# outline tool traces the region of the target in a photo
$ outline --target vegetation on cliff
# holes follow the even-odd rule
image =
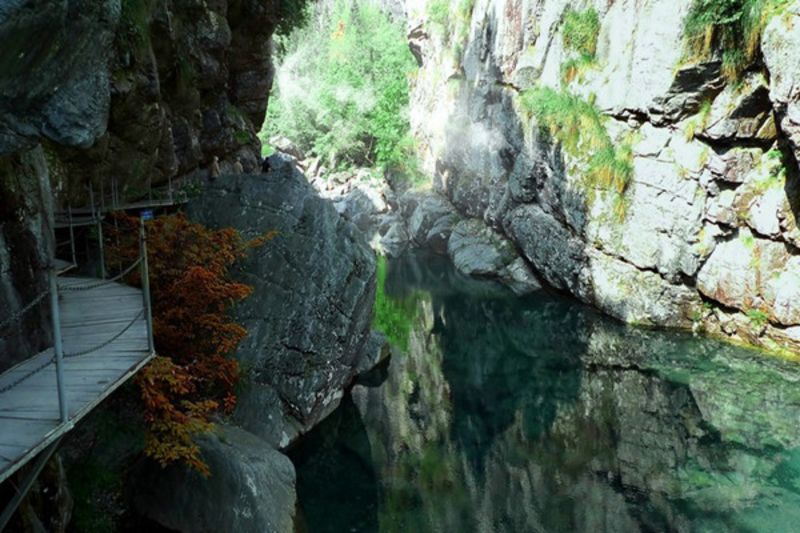
[[[565,90],[560,91],[547,87],[537,87],[523,92],[520,101],[521,109],[530,117],[536,117],[541,127],[553,138],[560,143],[565,153],[575,159],[579,166],[574,173],[580,176],[578,183],[589,200],[593,199],[595,189],[600,189],[613,195],[613,205],[614,213],[619,219],[623,219],[625,215],[624,193],[633,174],[632,153],[630,146],[626,143],[616,144],[611,137],[605,125],[605,117],[591,100],[586,100]]]
[[[600,29],[600,20],[597,11],[592,8],[582,11],[569,8],[564,16],[562,32],[562,37],[565,49],[575,54],[563,63],[561,68],[562,78],[565,84],[569,84],[587,70],[595,65],[597,45]]]
[[[790,2],[787,0],[694,0],[686,20],[684,31],[690,53],[697,59],[708,59],[716,53],[720,54],[723,73],[730,81],[737,79],[749,66],[755,62],[760,52],[762,32],[769,20],[781,11]]]
[[[266,135],[280,134],[292,139],[304,152],[320,157],[329,168],[344,168],[355,166],[407,167],[413,159],[407,108],[409,102],[408,77],[416,65],[407,45],[402,25],[392,21],[376,7],[347,0],[340,0],[334,4],[330,13],[322,12],[322,6],[312,13],[312,23],[282,40],[283,56],[264,129]]]
[[[192,437],[213,428],[210,417],[217,410],[230,411],[236,404],[235,390],[239,377],[239,363],[231,355],[247,331],[227,316],[229,307],[251,295],[252,287],[232,281],[229,268],[253,247],[262,245],[269,236],[246,241],[233,229],[211,230],[190,221],[181,215],[160,217],[148,224],[151,292],[153,297],[153,331],[158,357],[136,377],[146,412],[145,454],[165,465],[179,460],[204,473],[209,472]],[[120,245],[110,248],[109,262],[127,262],[138,256],[137,244],[125,236],[135,235],[138,219],[118,214]],[[109,236],[114,243],[118,236],[113,234]]]

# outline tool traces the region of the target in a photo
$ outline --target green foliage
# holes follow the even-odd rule
[[[239,130],[234,133],[234,137],[237,143],[241,145],[245,145],[250,143],[251,139],[249,131],[243,130]]]
[[[561,73],[563,83],[567,85],[573,81],[582,77],[585,72],[596,65],[596,51],[600,28],[600,21],[597,12],[591,8],[581,12],[569,7],[564,17],[562,37],[565,49],[574,54],[562,64]]]
[[[563,43],[566,48],[579,54],[594,59],[600,30],[600,20],[597,11],[592,8],[582,11],[570,8],[565,12],[563,27]]]
[[[685,136],[686,140],[689,141],[693,140],[698,132],[702,132],[708,125],[710,117],[712,106],[711,100],[704,100],[697,114],[686,123]]]
[[[520,104],[524,112],[535,117],[546,131],[561,144],[564,151],[579,162],[582,175],[580,183],[590,199],[593,190],[597,188],[615,194],[614,211],[618,218],[623,219],[625,214],[624,193],[633,173],[633,152],[630,144],[615,145],[605,126],[605,118],[594,103],[565,91],[559,91],[546,87],[528,89],[522,93]]]
[[[282,41],[285,52],[265,124],[264,135],[281,134],[291,139],[307,153],[322,157],[329,169],[374,165],[404,169],[414,148],[410,143],[407,106],[409,101],[408,76],[416,65],[408,48],[403,27],[391,21],[374,6],[349,0],[338,0],[330,13],[312,12],[314,23],[297,31]]]
[[[763,327],[768,323],[769,319],[768,315],[764,312],[760,310],[753,309],[746,311],[746,315],[750,320],[754,327],[759,328],[759,329]]]
[[[587,54],[582,54],[566,60],[561,67],[561,71],[562,81],[567,85],[576,79],[580,80],[584,73],[596,64],[595,57]]]
[[[475,0],[460,0],[454,3],[447,0],[433,0],[427,4],[426,11],[427,19],[433,30],[441,35],[444,41],[454,40],[452,49],[455,57],[460,58],[464,43],[467,39]]]
[[[445,40],[447,40],[449,36],[450,0],[432,0],[427,5],[426,12],[428,20],[432,25],[443,33]]]
[[[760,51],[761,34],[766,25],[773,16],[782,12],[783,8],[788,4],[788,0],[694,0],[686,19],[684,29],[685,38],[690,52],[699,59],[707,59],[718,51],[722,60],[723,74],[731,81],[737,79],[744,70],[755,61]]]
[[[379,255],[377,264],[376,297],[374,308],[373,327],[385,335],[391,344],[404,351],[408,350],[409,339],[417,313],[417,300],[413,295],[406,298],[392,298],[386,294],[385,286],[388,270],[387,262],[385,257]]]
[[[279,15],[276,30],[276,35],[288,35],[296,29],[304,26],[308,21],[310,15],[309,6],[309,0],[278,0],[278,9]]]

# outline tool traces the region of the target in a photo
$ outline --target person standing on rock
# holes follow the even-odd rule
[[[216,180],[220,175],[220,169],[218,156],[215,155],[212,160],[209,171],[209,179],[212,181]]]
[[[244,168],[241,159],[237,158],[236,162],[234,164],[234,172],[237,174],[243,174],[244,172]]]

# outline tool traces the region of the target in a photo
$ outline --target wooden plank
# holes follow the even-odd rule
[[[143,299],[140,290],[115,283],[111,283],[85,291],[65,291],[60,294],[62,330],[65,352],[79,352],[114,339],[110,344],[91,354],[64,359],[64,386],[69,409],[70,421],[62,425],[59,420],[55,365],[50,364],[9,391],[0,394],[0,483],[71,428],[75,422],[83,417],[136,372],[154,356],[147,349],[147,327],[143,317],[133,320],[143,310]],[[0,386],[14,382],[50,360],[53,354],[51,348],[17,365],[0,376]],[[73,277],[59,279],[60,288],[81,286],[97,283],[96,279]]]
[[[3,429],[9,431],[4,431],[0,436],[0,446],[19,448],[18,453],[12,457],[20,455],[26,451],[30,446],[32,438],[36,438],[37,442],[40,436],[54,429],[59,424],[57,417],[54,421],[30,420],[17,420],[9,421],[3,420]]]

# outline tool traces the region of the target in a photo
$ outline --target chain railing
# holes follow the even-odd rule
[[[58,273],[54,261],[49,270],[49,288],[9,317],[0,322],[0,332],[9,326],[20,321],[25,314],[37,306],[49,295],[54,346],[54,355],[0,388],[0,394],[7,392],[54,363],[56,367],[59,409],[62,422],[67,422],[69,418],[67,400],[64,387],[64,359],[75,358],[95,353],[107,347],[127,333],[139,320],[145,319],[148,352],[152,353],[154,349],[152,333],[152,315],[149,288],[149,275],[147,257],[146,234],[143,220],[140,220],[139,231],[139,257],[130,265],[114,277],[97,282],[81,285],[70,285],[59,288],[57,280]],[[61,331],[59,293],[66,292],[95,290],[117,282],[134,272],[138,266],[140,270],[143,301],[142,309],[119,331],[107,339],[97,344],[73,353],[64,353]]]
[[[5,331],[10,326],[21,321],[22,317],[34,308],[46,298],[49,293],[49,290],[45,290],[38,295],[30,302],[12,314],[1,322],[0,323],[0,332]],[[0,338],[2,338],[1,334]]]

